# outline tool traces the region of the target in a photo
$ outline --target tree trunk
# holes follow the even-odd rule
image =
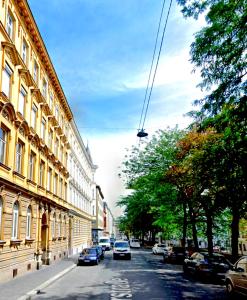
[[[213,224],[212,213],[211,215],[210,210],[208,210],[206,211],[207,225],[207,230],[206,230],[208,245],[208,251],[209,255],[212,255],[213,253],[213,232],[212,227],[213,229]]]
[[[239,209],[235,204],[232,208],[232,217],[231,230],[232,232],[231,237],[232,255],[233,259],[236,260],[237,260],[238,256],[238,246],[239,230],[239,226],[240,216]]]
[[[188,205],[190,214],[190,218],[192,229],[193,240],[195,249],[195,251],[199,251],[198,239],[197,237],[196,220],[193,209],[191,206],[191,205],[188,201]]]
[[[185,248],[186,244],[187,228],[187,214],[186,209],[187,207],[186,202],[183,202],[183,231],[182,242],[181,240],[182,245],[181,246]]]

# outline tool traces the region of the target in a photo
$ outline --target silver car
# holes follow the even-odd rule
[[[239,293],[243,295],[247,296],[247,256],[243,256],[235,263],[232,269],[227,272],[226,277],[226,290],[228,295],[231,296],[235,294],[235,293]]]

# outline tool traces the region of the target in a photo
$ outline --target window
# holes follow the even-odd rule
[[[36,105],[34,104],[32,105],[31,116],[31,126],[34,128],[32,129],[36,129],[37,112],[38,110]]]
[[[50,93],[50,103],[49,104],[52,111],[53,108],[53,95],[54,94]]]
[[[6,62],[5,67],[3,70],[2,77],[2,91],[10,100],[11,92],[11,78],[13,73],[11,69],[7,63]]]
[[[47,95],[47,84],[46,80],[43,80],[42,90],[42,94],[46,99]]]
[[[2,237],[1,236],[2,221],[3,206],[3,202],[1,196],[0,199],[0,241]]]
[[[47,176],[47,190],[50,191],[51,191],[51,182],[52,174],[52,170],[53,169],[49,168]]]
[[[63,147],[61,145],[60,150],[60,161],[63,162]]]
[[[16,145],[16,171],[21,174],[22,174],[23,154],[24,146],[22,142],[18,141],[18,143]]]
[[[12,231],[12,237],[10,238],[15,239],[17,239],[18,235],[18,223],[19,219],[18,221],[19,213],[19,206],[18,202],[15,202],[13,208],[13,214]]]
[[[57,225],[57,229],[58,227],[57,233],[58,237],[61,237],[61,226],[62,224],[61,219],[61,215],[59,215],[59,219]]]
[[[41,160],[40,164],[39,175],[39,185],[42,187],[44,187],[44,179],[45,169],[45,165],[44,161]]]
[[[57,187],[58,179],[58,175],[55,173],[54,181],[53,192],[56,196],[57,194]]]
[[[51,232],[52,238],[55,238],[55,231],[56,219],[56,215],[54,212],[51,225]]]
[[[31,236],[31,209],[29,206],[27,210],[26,223],[26,238],[30,238]]]
[[[18,111],[23,115],[21,116],[24,116],[25,102],[27,101],[25,101],[27,93],[26,92],[24,88],[22,87],[21,87],[19,95]]]
[[[11,12],[8,12],[7,17],[6,29],[9,36],[13,41],[14,31],[14,20],[11,14],[9,13]]]
[[[59,118],[59,109],[58,105],[56,105],[55,110],[55,116],[58,122]]]
[[[45,141],[45,137],[46,125],[46,121],[43,117],[42,119],[41,126],[41,137],[43,140],[44,141]]]
[[[27,43],[23,38],[22,49],[22,58],[25,63],[26,64],[27,64],[28,56],[28,47]]]
[[[35,82],[38,84],[38,80],[39,76],[38,73],[39,75],[39,69],[38,65],[36,61],[34,61],[34,62],[33,77]]]
[[[60,196],[62,199],[63,195],[63,181],[61,177],[60,182]]]
[[[49,132],[48,141],[48,145],[51,150],[52,148],[52,144],[53,136],[53,132],[51,129]]]
[[[2,128],[0,128],[0,162],[4,164],[6,164],[6,158],[7,142],[7,131]]]
[[[58,158],[58,152],[59,142],[57,138],[56,137],[55,145],[55,149],[54,150],[56,158],[57,156]]]
[[[29,161],[29,179],[33,181],[34,181],[35,169],[35,163],[36,157],[35,153],[31,151]]]
[[[67,183],[65,183],[64,188],[64,199],[67,200]]]

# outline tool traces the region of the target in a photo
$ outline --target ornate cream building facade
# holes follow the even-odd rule
[[[0,7],[0,165],[0,281],[8,280],[21,274],[40,267],[44,264],[49,264],[79,250],[82,246],[91,242],[91,202],[90,189],[93,183],[93,176],[95,169],[89,154],[83,144],[73,120],[73,116],[33,16],[26,0],[0,0]],[[68,159],[74,160],[73,165],[77,166],[75,172]]]

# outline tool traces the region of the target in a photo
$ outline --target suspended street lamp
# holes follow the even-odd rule
[[[149,136],[147,135],[149,134],[145,132],[144,129],[141,129],[139,132],[138,130],[137,137],[141,138]]]

